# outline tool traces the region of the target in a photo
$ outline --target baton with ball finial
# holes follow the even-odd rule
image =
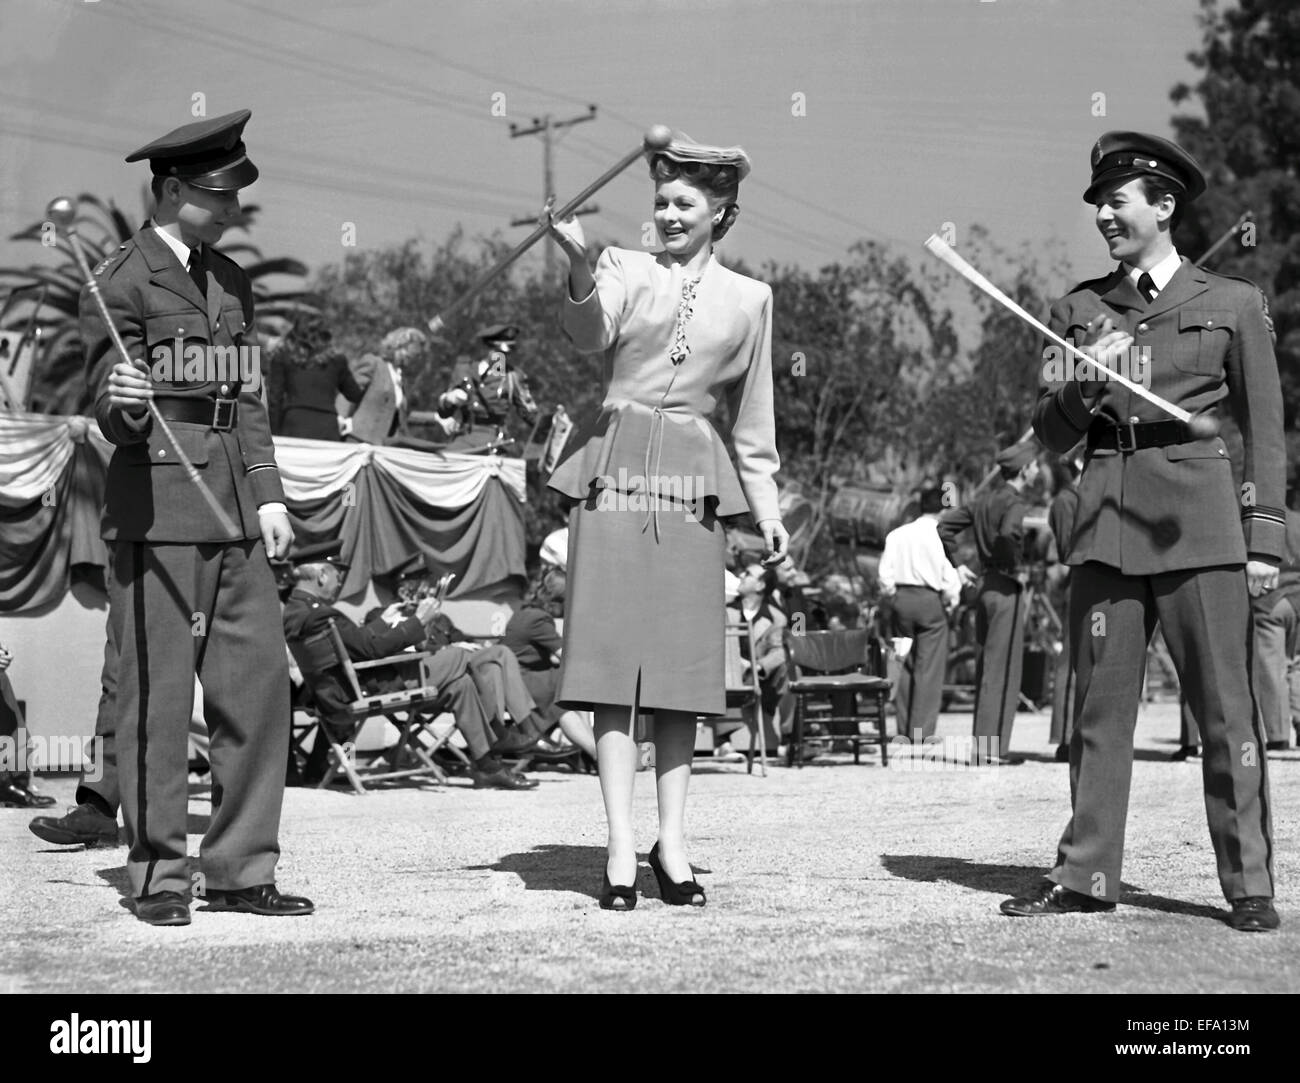
[[[46,216],[67,238],[85,284],[98,309],[113,344],[122,360],[128,364],[134,364],[114,323],[86,257],[76,230],[76,205],[68,197],[57,197],[48,204]],[[187,476],[194,484],[225,532],[233,536],[240,533],[227,512],[219,503],[179,444],[172,430],[152,400],[147,400],[146,404],[153,422],[162,432]]]
[[[654,125],[645,132],[642,142],[592,182],[552,215],[556,220],[563,220],[576,211],[586,200],[647,153],[666,149],[672,141],[672,130],[665,125]],[[549,224],[542,222],[524,240],[486,272],[463,293],[428,322],[429,331],[437,333],[442,330],[448,317],[476,296],[549,232]]]

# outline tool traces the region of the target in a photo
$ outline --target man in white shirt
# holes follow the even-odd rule
[[[926,489],[921,496],[921,513],[915,520],[888,533],[878,572],[882,592],[892,603],[892,635],[912,639],[912,646],[902,659],[902,669],[896,686],[895,703],[898,733],[918,742],[934,734],[941,706],[948,651],[948,612],[956,606],[961,587],[957,571],[948,560],[936,527],[943,504],[941,489]]]

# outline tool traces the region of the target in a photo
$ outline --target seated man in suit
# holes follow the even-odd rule
[[[286,603],[283,616],[286,641],[292,645],[326,629],[328,620],[334,619],[350,658],[356,661],[380,658],[423,644],[441,604],[435,599],[423,600],[412,615],[393,625],[381,618],[359,626],[332,605],[341,592],[348,565],[336,556],[342,544],[337,541],[302,547],[292,559],[296,584]],[[534,788],[537,783],[507,769],[492,749],[493,737],[464,652],[442,650],[430,658],[429,675],[438,688],[445,690],[448,706],[467,744],[472,758],[471,773],[475,786],[517,790]],[[333,723],[330,713],[343,710],[351,699],[342,682],[328,673],[314,682],[313,695],[324,725],[343,726],[343,718]],[[317,740],[304,773],[304,780],[323,777],[325,762],[325,742]],[[382,686],[384,680],[380,674],[375,680]],[[352,736],[349,722],[346,736]]]
[[[465,634],[444,612],[436,612],[428,623],[423,649],[437,653],[450,651],[462,653],[497,740],[492,750],[504,754],[523,753],[535,747],[550,728],[542,717],[514,652],[507,646],[497,643],[483,643]],[[415,611],[418,588],[413,592],[410,584],[423,582],[424,571],[405,576],[397,591],[404,602],[380,613],[376,611],[367,614],[368,620],[382,616],[389,624],[395,624]]]

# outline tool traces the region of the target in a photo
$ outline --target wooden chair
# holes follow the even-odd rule
[[[750,676],[745,676],[746,661],[742,651],[742,644],[747,644],[750,657],[755,653],[751,624],[743,621],[728,621],[725,626],[724,653],[724,681],[727,707],[743,709],[750,706],[750,742],[746,751],[747,773],[752,773],[756,743],[759,749],[760,774],[766,778],[766,732],[762,710],[761,689],[756,671],[750,666]]]
[[[446,709],[444,693],[428,678],[427,666],[430,655],[426,652],[409,652],[370,661],[352,662],[335,621],[330,620],[325,630],[289,645],[313,700],[308,709],[316,721],[316,740],[326,739],[330,747],[330,766],[318,786],[325,789],[339,773],[344,774],[357,794],[366,793],[366,782],[430,776],[444,783],[447,777],[432,755],[441,748],[468,765],[469,759],[448,742],[452,729],[438,737],[430,728],[433,720]],[[366,721],[375,717],[385,717],[400,731],[397,743],[370,763],[359,763],[355,753],[356,739]],[[352,698],[342,712],[329,720],[336,726],[344,720],[352,725],[349,740],[340,742],[320,717],[320,699],[315,693],[326,677],[332,677]],[[380,667],[404,668],[414,672],[403,689],[384,693],[368,693],[362,690],[360,673]]]
[[[788,745],[787,764],[802,764],[801,750],[804,745],[827,745],[844,740],[852,741],[855,765],[860,763],[860,745],[867,739],[861,732],[861,722],[874,723],[883,766],[888,764],[888,740],[886,732],[886,709],[892,682],[876,673],[882,665],[873,635],[869,630],[820,631],[796,634],[787,628],[784,639],[791,676],[790,690],[795,696],[793,733]],[[819,732],[810,735],[808,728],[815,725]]]

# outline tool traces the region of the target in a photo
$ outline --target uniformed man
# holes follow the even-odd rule
[[[333,619],[350,657],[355,661],[372,660],[424,645],[442,605],[433,596],[418,601],[412,614],[391,623],[382,616],[359,626],[333,605],[341,592],[348,564],[337,556],[342,542],[334,541],[300,548],[291,558],[295,583],[283,610],[284,639],[291,646],[325,630]],[[470,654],[458,648],[445,648],[434,653],[428,664],[429,677],[446,695],[446,702],[472,755],[471,773],[475,786],[526,791],[538,783],[508,769],[496,755],[486,713],[469,670]],[[336,739],[352,738],[352,721],[331,713],[344,711],[352,698],[338,678],[324,673],[312,680],[313,695],[324,724],[333,726]],[[320,780],[325,763],[326,741],[316,741],[304,773],[305,781]],[[397,618],[401,603],[391,606],[389,616]]]
[[[288,725],[288,680],[275,588],[267,558],[287,552],[292,536],[263,403],[229,355],[254,336],[252,286],[241,267],[212,248],[239,213],[238,191],[259,176],[241,139],[248,110],[180,127],[127,157],[150,162],[156,208],[152,221],[95,270],[99,289],[130,358],[120,358],[88,287],[80,298],[81,334],[98,425],[115,448],[107,473],[103,535],[112,547],[111,606],[121,623],[116,732],[122,807],[128,845],[127,872],[138,918],[155,925],[188,925],[192,884],[210,908],[274,916],[310,914],[310,900],[280,894],[274,883]],[[201,873],[191,880],[186,849],[187,744],[196,670],[204,688],[214,784],[212,819],[200,849]],[[217,515],[177,459],[180,447],[225,515]],[[150,399],[173,431],[175,445],[151,419]]]
[[[518,327],[505,324],[496,324],[481,329],[477,337],[487,350],[486,355],[474,362],[466,358],[459,359],[453,368],[448,389],[439,399],[439,412],[445,416],[457,416],[460,420],[459,432],[447,449],[458,451],[481,450],[494,441],[499,444],[507,440],[510,416],[517,411],[526,423],[532,423],[537,415],[537,407],[528,389],[526,377],[509,363],[509,356],[519,338]]]
[[[1252,685],[1260,713],[1267,750],[1284,751],[1291,746],[1288,670],[1300,628],[1300,515],[1291,505],[1295,503],[1294,492],[1288,492],[1285,532],[1284,558],[1275,587],[1254,598],[1252,602],[1253,626],[1253,650],[1251,654]]]
[[[1069,591],[1069,558],[1077,517],[1078,503],[1077,480],[1081,471],[1073,457],[1062,457],[1052,467],[1052,496],[1048,513],[1049,528],[1054,542],[1057,562],[1053,569],[1052,590],[1054,600],[1058,603],[1062,627],[1061,642],[1054,669],[1052,713],[1048,740],[1056,746],[1055,759],[1059,762],[1068,762],[1069,743],[1073,730],[1073,707],[1075,676],[1069,643],[1068,595]]]
[[[1026,439],[1003,450],[995,457],[1003,484],[965,505],[945,511],[939,521],[939,534],[950,561],[955,563],[956,539],[966,528],[972,530],[982,572],[976,611],[977,665],[973,729],[975,745],[983,762],[999,765],[1019,764],[1022,759],[1008,755],[1021,687],[1026,616],[1025,591],[1027,576],[1023,566],[1024,518],[1030,508],[1023,494],[1039,475],[1036,445]],[[957,568],[964,581],[974,579],[971,570],[962,565]]]
[[[1051,328],[1108,367],[1122,367],[1136,346],[1148,355],[1140,370],[1152,391],[1194,415],[1210,415],[1227,398],[1237,416],[1244,439],[1244,486],[1238,491],[1223,439],[1173,419],[1117,383],[1098,378],[1087,363],[1066,374],[1051,346],[1044,354],[1044,384],[1035,413],[1035,431],[1048,446],[1062,454],[1086,435],[1088,449],[1073,543],[1070,618],[1078,686],[1070,762],[1073,813],[1046,884],[1024,897],[1004,901],[1001,909],[1012,917],[1113,910],[1119,894],[1134,731],[1147,646],[1157,617],[1202,736],[1205,803],[1221,887],[1231,906],[1227,924],[1243,932],[1276,929],[1270,814],[1263,738],[1258,727],[1248,671],[1250,597],[1274,586],[1283,549],[1284,448],[1281,395],[1266,309],[1260,290],[1248,281],[1208,272],[1178,255],[1171,236],[1182,206],[1202,193],[1206,181],[1193,158],[1168,140],[1136,132],[1109,132],[1091,150],[1092,178],[1083,198],[1096,206],[1096,223],[1119,267],[1102,278],[1080,283],[1052,307]]]

